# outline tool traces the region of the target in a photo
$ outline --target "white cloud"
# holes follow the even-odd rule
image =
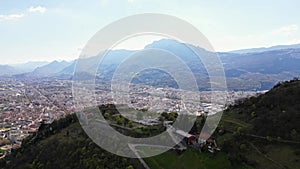
[[[272,35],[290,35],[299,29],[299,27],[297,25],[293,24],[291,25],[283,26],[283,27],[276,29],[272,31],[271,32]]]
[[[41,6],[36,6],[38,7],[31,7],[27,10],[30,12],[34,12],[32,13],[37,12],[42,13],[46,12],[47,9],[46,8]]]
[[[24,17],[26,15],[23,13],[19,13],[21,14],[11,14],[3,15],[5,14],[0,14],[0,21],[11,20],[18,20]],[[28,12],[37,12],[42,13],[46,12],[47,9],[44,7],[38,6],[36,7],[30,7],[28,10]]]
[[[17,20],[25,16],[24,15],[23,13],[20,14],[16,14],[4,15],[0,15],[0,21],[3,20]]]

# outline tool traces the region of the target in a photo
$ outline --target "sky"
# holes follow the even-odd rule
[[[263,0],[240,1],[232,0],[221,1],[213,0],[191,0],[187,1],[177,0],[74,0],[8,0],[0,0],[0,54],[1,64],[6,64],[23,63],[29,61],[38,61],[71,60],[78,58],[81,51],[84,46],[95,33],[105,26],[121,18],[136,14],[147,13],[158,13],[171,15],[187,21],[193,25],[206,36],[216,51],[227,51],[246,48],[263,47],[267,47],[276,45],[300,43],[300,10],[299,12],[300,1],[296,0]],[[148,44],[152,40],[158,39],[159,37],[133,39],[125,45],[128,49],[136,49],[141,48],[147,43],[141,43],[147,39]]]

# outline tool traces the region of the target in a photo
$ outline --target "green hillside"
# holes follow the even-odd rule
[[[217,137],[219,144],[230,157],[232,163],[239,161],[255,168],[299,168],[300,166],[300,85],[300,81],[296,79],[278,84],[275,87],[266,93],[256,97],[239,100],[237,104],[228,108],[224,113],[218,129],[226,130],[225,134]]]
[[[300,168],[300,140],[299,136],[300,130],[300,81],[296,79],[286,82],[280,83],[268,92],[259,96],[240,100],[234,105],[230,106],[224,113],[221,121],[214,135],[217,139],[218,146],[223,150],[215,154],[207,153],[200,153],[190,148],[182,154],[178,154],[170,151],[155,157],[144,159],[151,168],[187,168],[191,169],[212,168],[218,169],[231,168],[243,168],[278,169],[296,169]]]
[[[45,125],[41,126],[37,134],[26,139],[22,145],[22,148],[16,150],[7,158],[1,161],[1,167],[9,169],[53,169],[51,168],[60,169],[97,169],[108,168],[113,169],[117,168],[121,169],[128,168],[142,168],[140,162],[136,159],[125,158],[114,155],[100,148],[85,134],[78,121],[76,115],[71,115],[63,119],[56,121],[50,125]],[[5,165],[5,160],[8,163]]]

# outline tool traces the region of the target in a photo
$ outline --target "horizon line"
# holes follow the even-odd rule
[[[290,44],[280,44],[265,46],[261,46],[245,48],[240,48],[227,50],[223,50],[217,51],[216,50],[213,52],[220,53],[229,53],[237,51],[245,50],[256,49],[266,49],[278,46],[285,46],[300,45],[300,43],[292,43]],[[71,59],[63,59],[43,60],[29,60],[24,62],[20,62],[8,63],[0,64],[2,66],[10,66],[14,67],[15,66],[32,62],[47,62],[48,64],[56,61],[61,62],[63,61],[70,62],[74,61],[78,59],[80,55],[75,58]],[[113,50],[113,51],[120,50],[134,51],[135,50],[143,50],[144,48],[141,49],[118,48]],[[154,41],[150,43],[145,45],[144,47],[145,47],[150,44],[156,41],[160,41],[158,40],[154,40]],[[162,40],[167,38],[163,38],[159,40]],[[276,50],[275,48],[274,50]]]

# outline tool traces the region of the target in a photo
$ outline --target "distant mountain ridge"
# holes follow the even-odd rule
[[[18,72],[14,67],[7,65],[0,65],[0,76],[10,76],[16,73],[18,73]]]
[[[275,84],[280,81],[284,81],[296,77],[300,77],[300,44],[294,45],[283,45],[267,48],[263,48],[232,51],[233,52],[217,52],[223,65],[229,90],[265,90],[269,89]],[[120,63],[129,56],[140,51],[122,50],[113,50],[108,52],[106,57],[102,62],[101,66],[98,65],[99,60],[98,56],[84,58],[80,58],[80,67],[77,64],[78,59],[70,62],[63,61],[61,62],[55,61],[36,68],[32,71],[21,76],[22,77],[56,77],[68,79],[72,79],[74,76],[75,67],[77,72],[85,79],[88,77],[93,79],[95,76],[95,70],[97,70],[96,77],[100,77],[100,80],[108,82],[112,77],[114,72]],[[190,68],[195,75],[200,90],[204,90],[210,87],[208,74],[204,66],[199,58],[192,50],[196,50],[203,55],[208,55],[212,53],[199,47],[188,44],[181,43],[174,40],[166,39],[162,39],[145,46],[145,50],[152,49],[160,49],[171,53],[182,59]],[[138,82],[147,81],[157,81],[157,77],[162,78],[165,77],[160,75],[156,77],[150,75],[151,71],[145,72],[145,74],[138,77]],[[20,71],[7,67],[8,70],[3,70],[0,75],[6,75],[20,74]]]
[[[38,67],[41,67],[45,65],[50,63],[51,62],[43,61],[30,61],[25,63],[19,64],[10,65],[19,71],[23,73],[31,72],[32,71]]]
[[[40,76],[38,77],[45,76],[52,76],[58,73],[68,66],[72,64],[74,62],[60,61],[54,61],[46,65],[39,67],[38,67],[33,71],[30,73],[30,76]]]
[[[24,73],[15,74],[14,76],[18,78],[33,78],[50,77],[55,76],[65,68],[73,63],[75,61],[66,62],[68,61],[56,61],[56,60],[52,62],[35,68],[33,71]]]
[[[229,51],[229,53],[234,53],[241,54],[250,53],[254,53],[270,51],[276,50],[293,49],[298,49],[300,48],[300,44],[294,44],[292,45],[279,45],[268,47],[253,48],[247,49],[241,49],[237,50]]]

